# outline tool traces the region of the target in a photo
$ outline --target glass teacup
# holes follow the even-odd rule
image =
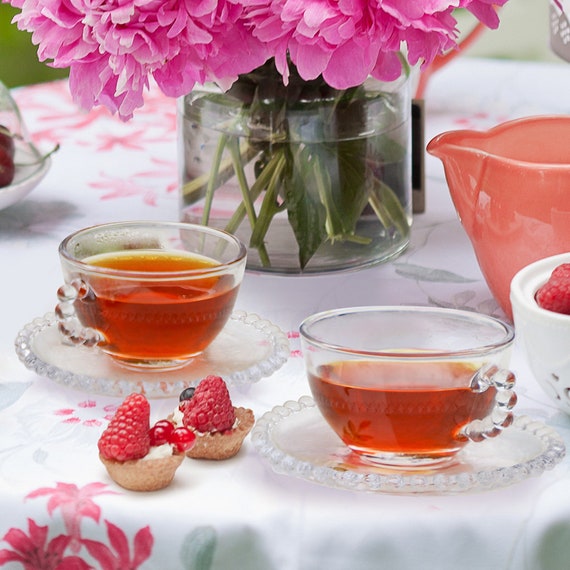
[[[59,330],[68,342],[98,347],[120,364],[135,369],[172,369],[181,367],[207,348],[221,331],[231,315],[244,274],[246,259],[246,248],[237,238],[225,232],[203,226],[172,222],[134,221],[104,224],[80,230],[65,238],[60,245],[59,252],[65,283],[58,291],[57,317]]]
[[[424,307],[387,307],[346,308],[328,311],[309,316],[300,326],[302,347],[311,391],[318,407],[324,418],[345,444],[364,460],[375,464],[401,468],[429,467],[449,464],[469,441],[478,442],[497,435],[513,421],[512,409],[516,402],[513,374],[507,368],[515,332],[509,325],[491,317],[466,311]]]

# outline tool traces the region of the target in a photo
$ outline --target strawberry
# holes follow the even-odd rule
[[[235,424],[235,413],[226,384],[221,377],[210,375],[203,379],[198,385],[191,399],[183,400],[179,405],[183,415],[183,424],[187,427],[193,428],[202,433],[228,430]]]
[[[536,301],[541,308],[555,312],[570,315],[570,263],[564,263],[554,269],[549,279],[537,292],[535,297]]]
[[[119,407],[100,438],[98,444],[100,454],[105,458],[122,462],[142,458],[148,453],[150,446],[149,430],[150,426],[150,404],[143,394],[130,394]]]

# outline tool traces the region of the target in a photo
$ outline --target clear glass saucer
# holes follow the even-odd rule
[[[288,337],[279,327],[255,314],[237,311],[232,314],[223,330],[206,351],[181,369],[168,371],[132,371],[120,366],[100,350],[67,344],[62,341],[54,314],[50,313],[29,323],[19,332],[15,341],[16,351],[22,363],[29,369],[62,385],[104,395],[123,396],[133,392],[143,392],[150,398],[177,396],[184,388],[197,382],[208,374],[221,375],[229,386],[250,384],[270,375],[287,361],[290,352]]]
[[[528,478],[537,476],[557,465],[565,455],[565,445],[560,435],[551,428],[526,416],[520,416],[498,437],[479,443],[470,443],[458,454],[456,462],[436,469],[402,471],[363,463],[358,456],[346,447],[324,420],[311,397],[305,396],[297,401],[290,401],[269,411],[259,418],[251,433],[251,439],[257,451],[270,465],[275,472],[299,478],[330,487],[360,491],[407,494],[446,494],[488,490],[514,484]]]

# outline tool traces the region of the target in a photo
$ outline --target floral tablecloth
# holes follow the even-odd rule
[[[47,151],[59,142],[50,172],[38,187],[21,202],[0,212],[1,287],[0,353],[0,568],[201,569],[391,569],[427,568],[450,569],[567,569],[570,551],[570,460],[565,459],[553,469],[506,487],[483,492],[406,496],[335,489],[274,472],[247,438],[239,456],[224,462],[185,461],[173,484],[163,492],[134,494],[114,485],[97,458],[96,440],[120,400],[67,388],[26,369],[14,353],[14,337],[24,325],[54,309],[55,292],[61,283],[57,246],[68,233],[86,225],[121,219],[174,219],[178,218],[176,124],[176,103],[153,92],[134,120],[124,124],[102,110],[82,114],[71,102],[65,81],[18,89],[14,94],[37,145]],[[369,270],[310,277],[283,277],[247,273],[236,307],[270,320],[288,334],[291,352],[288,362],[270,377],[231,390],[234,405],[252,408],[258,418],[276,406],[310,393],[303,371],[297,328],[301,320],[314,311],[347,305],[392,304],[436,305],[463,308],[503,316],[482,279],[474,254],[451,205],[440,162],[427,156],[426,212],[415,217],[411,247],[395,261]],[[570,66],[458,58],[434,77],[426,94],[426,140],[446,129],[463,127],[486,128],[510,118],[532,114],[569,112]],[[570,419],[552,404],[536,384],[517,344],[511,365],[518,378],[518,412],[550,425],[570,444]],[[176,398],[151,400],[153,420],[166,416],[175,406]]]

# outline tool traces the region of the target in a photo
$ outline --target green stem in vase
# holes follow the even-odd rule
[[[213,163],[207,184],[201,224],[207,226],[209,219],[215,191],[220,185],[218,178],[223,152],[228,139],[228,135],[221,135],[218,141]]]
[[[244,171],[237,139],[232,137],[229,141],[229,147],[231,156],[234,164],[234,168],[241,191],[242,197],[242,202],[253,232],[258,225],[258,219],[255,211],[254,202],[255,198],[252,197]],[[264,267],[270,266],[270,261],[263,241],[255,245],[259,252],[260,259]]]
[[[285,151],[278,151],[274,156],[276,159],[276,163],[271,169],[271,176],[266,188],[259,215],[257,222],[252,228],[252,233],[250,241],[250,246],[258,249],[263,246],[263,242],[274,216],[284,209],[279,205],[277,201],[282,173],[286,163]]]
[[[234,170],[242,195],[242,203],[244,207],[251,225],[254,226],[256,222],[256,215],[254,205],[242,164],[236,139],[232,138],[229,142],[229,148],[234,166]]]
[[[281,159],[278,155],[273,155],[271,160],[261,172],[252,185],[249,191],[250,198],[254,203],[268,185],[271,178],[277,162]],[[242,222],[246,214],[246,210],[243,199],[228,222],[224,229],[230,233],[234,233]]]
[[[203,174],[185,183],[182,188],[182,195],[185,200],[190,199],[193,195],[205,194],[213,179],[216,185],[212,186],[214,191],[233,178],[235,174],[234,163],[231,157],[220,161],[217,169],[212,168],[211,172]],[[248,145],[241,150],[241,158],[240,162],[245,164],[252,160],[256,156],[257,151]],[[223,147],[218,147],[221,159],[223,152]]]

